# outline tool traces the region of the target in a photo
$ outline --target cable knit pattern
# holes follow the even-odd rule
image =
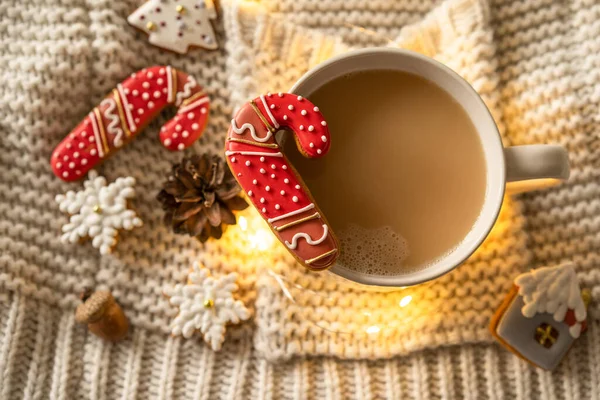
[[[591,398],[600,386],[600,327],[598,254],[600,166],[597,161],[600,92],[599,5],[589,0],[490,0],[489,7],[485,0],[405,1],[311,0],[221,1],[222,15],[215,28],[222,48],[177,56],[148,45],[146,36],[128,26],[125,17],[140,4],[135,0],[8,0],[0,3],[0,205],[0,398],[4,399],[269,398],[373,399],[378,398],[463,398],[470,399]],[[79,188],[81,183],[64,183],[53,176],[48,160],[53,148],[107,92],[131,72],[152,64],[170,64],[196,77],[211,98],[210,122],[204,135],[187,153],[220,152],[233,110],[252,97],[268,90],[286,90],[308,68],[329,57],[352,48],[375,45],[401,46],[432,56],[452,67],[477,89],[497,120],[505,144],[558,143],[568,146],[573,170],[570,183],[554,189],[507,200],[495,229],[480,250],[463,266],[435,282],[400,292],[368,293],[341,280],[301,270],[279,244],[268,255],[251,249],[250,241],[237,226],[228,229],[222,240],[203,243],[170,233],[161,223],[162,213],[154,198],[169,167],[183,155],[165,151],[154,137],[167,115],[159,117],[134,141],[101,166],[99,172],[111,182],[120,176],[134,176],[137,196],[131,203],[145,225],[122,236],[112,255],[101,257],[92,247],[60,244],[60,227],[68,220],[53,203],[54,195]],[[583,285],[592,289],[591,326],[557,370],[551,373],[534,369],[492,343],[486,329],[487,321],[514,277],[527,268],[573,260]],[[256,320],[228,330],[222,351],[215,354],[200,341],[169,337],[168,324],[177,313],[162,294],[162,287],[184,281],[193,260],[202,261],[214,275],[238,273],[238,297],[251,309]],[[75,323],[73,312],[79,290],[85,286],[111,290],[133,324],[126,341],[118,344],[104,343]],[[399,307],[401,299],[411,294],[411,305]],[[243,213],[249,219],[256,217],[250,209]]]

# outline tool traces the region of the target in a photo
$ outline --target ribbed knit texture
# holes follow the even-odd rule
[[[329,398],[467,398],[482,399],[523,398],[594,398],[600,394],[600,325],[592,320],[599,317],[600,273],[598,269],[600,169],[597,159],[600,97],[599,4],[583,1],[504,1],[450,0],[440,3],[406,0],[343,1],[275,0],[262,3],[222,1],[222,19],[217,27],[222,49],[176,56],[147,45],[146,37],[127,25],[124,17],[136,7],[136,1],[80,0],[11,0],[0,3],[0,240],[0,398],[98,398],[102,399],[167,398]],[[497,119],[505,144],[560,143],[568,147],[572,165],[571,182],[556,189],[506,200],[501,217],[486,243],[464,266],[431,284],[395,293],[363,292],[332,277],[304,272],[279,245],[270,256],[249,258],[243,235],[231,228],[222,241],[204,244],[172,234],[161,224],[162,212],[154,198],[169,167],[183,155],[166,152],[155,137],[164,115],[99,169],[109,180],[127,175],[136,177],[138,194],[132,205],[144,221],[145,227],[123,234],[113,254],[102,258],[90,245],[67,246],[60,243],[57,235],[66,219],[53,202],[54,195],[80,186],[61,182],[52,175],[48,160],[51,150],[104,95],[130,72],[151,64],[170,64],[195,76],[212,98],[210,125],[201,140],[188,152],[219,152],[233,110],[254,95],[269,90],[286,90],[305,70],[336,53],[372,45],[400,46],[432,56],[452,67],[476,88]],[[555,373],[535,370],[491,342],[485,326],[515,274],[531,267],[574,260],[583,285],[592,289],[591,327]],[[254,312],[255,321],[230,330],[223,351],[214,353],[200,341],[169,337],[167,326],[175,313],[161,293],[163,286],[183,281],[192,261],[199,258],[215,273],[239,272],[240,296]],[[77,292],[84,286],[111,290],[132,322],[132,330],[125,342],[114,345],[100,341],[74,322]],[[409,293],[414,297],[410,307],[398,308],[398,301]],[[374,325],[379,333],[366,333]]]

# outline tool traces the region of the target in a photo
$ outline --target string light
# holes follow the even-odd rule
[[[407,295],[401,299],[399,303],[400,307],[405,307],[411,302],[412,298],[412,296],[411,295]]]

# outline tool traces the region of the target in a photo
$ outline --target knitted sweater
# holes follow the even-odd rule
[[[217,29],[222,49],[177,56],[149,46],[145,36],[128,27],[124,18],[136,7],[136,1],[78,0],[11,0],[0,3],[0,134],[0,398],[121,399],[172,398],[325,398],[329,399],[412,398],[593,398],[600,393],[600,326],[599,322],[600,273],[596,272],[599,223],[597,148],[600,58],[598,34],[600,6],[591,1],[509,0],[448,0],[439,4],[427,1],[345,1],[279,0],[261,3],[223,1]],[[59,242],[58,233],[66,220],[52,200],[55,194],[78,188],[80,183],[66,184],[53,176],[47,159],[55,145],[114,86],[131,72],[151,64],[171,64],[195,76],[211,97],[210,123],[202,138],[186,153],[220,152],[232,111],[260,92],[285,90],[312,65],[349,49],[375,45],[400,46],[432,56],[453,68],[476,88],[494,115],[506,144],[560,143],[569,149],[572,173],[569,183],[550,190],[506,199],[498,223],[480,250],[455,271],[429,284],[398,292],[368,292],[328,275],[305,272],[279,245],[260,257],[252,257],[238,243],[242,236],[233,229],[222,239],[202,245],[191,239],[171,234],[161,223],[162,213],[154,198],[168,169],[181,155],[166,152],[154,137],[164,116],[98,169],[107,177],[134,176],[139,184],[133,205],[146,225],[122,236],[112,255],[102,257],[90,245],[68,246]],[[514,276],[528,268],[574,260],[582,285],[593,290],[589,329],[554,373],[534,369],[491,342],[486,325]],[[229,330],[223,350],[216,354],[199,340],[170,337],[168,323],[177,312],[162,295],[163,287],[183,281],[194,259],[203,261],[213,274],[238,272],[241,299],[253,310],[253,321]],[[110,290],[123,307],[133,326],[127,339],[117,344],[105,343],[74,323],[77,292],[84,286]],[[397,303],[409,293],[413,299],[410,307],[400,308]]]

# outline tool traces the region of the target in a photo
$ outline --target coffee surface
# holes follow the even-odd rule
[[[308,97],[319,107],[326,119],[332,136],[330,153],[319,159],[308,159],[300,155],[293,140],[285,140],[285,152],[306,183],[341,242],[340,264],[347,268],[371,274],[397,275],[421,269],[453,250],[464,238],[477,220],[484,201],[486,185],[486,169],[482,146],[474,126],[462,107],[444,91],[429,81],[411,74],[394,71],[370,71],[350,74],[327,83]]]

